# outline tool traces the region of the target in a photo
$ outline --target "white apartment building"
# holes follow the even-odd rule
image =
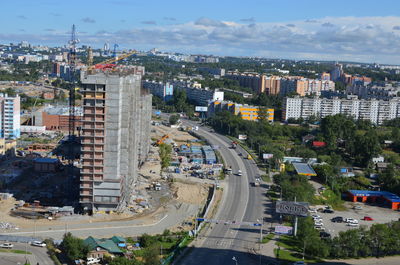
[[[307,119],[312,115],[322,118],[330,115],[343,114],[353,117],[355,119],[369,120],[374,124],[380,125],[385,121],[400,117],[400,98],[394,98],[388,101],[370,99],[372,100],[367,100],[359,99],[355,96],[351,96],[346,99],[332,98],[331,99],[325,98],[303,98],[301,97],[285,98],[283,110],[283,118],[286,122],[290,118],[300,119],[299,118]]]
[[[0,93],[0,138],[11,139],[16,139],[20,137],[20,98],[18,95],[14,97],[10,97],[6,94]]]

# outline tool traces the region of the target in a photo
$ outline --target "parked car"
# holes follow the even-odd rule
[[[310,208],[309,211],[311,213],[315,213],[316,215],[317,211],[318,210],[311,208]]]
[[[87,265],[96,264],[100,263],[100,259],[98,258],[88,258],[86,263]]]
[[[334,213],[334,210],[330,209],[325,209],[324,208],[323,213]]]
[[[372,217],[368,216],[364,216],[363,220],[366,221],[373,221],[374,219]]]
[[[347,223],[353,223],[358,224],[358,220],[357,220],[353,218],[346,218],[345,221]]]
[[[358,205],[356,205],[352,208],[355,210],[362,210],[362,206]]]
[[[306,265],[308,264],[303,261],[297,261],[292,264],[294,265]]]
[[[344,221],[343,217],[339,216],[337,216],[331,219],[332,222],[341,223]]]
[[[1,245],[0,243],[0,248],[9,248],[10,249],[14,247],[14,245],[10,243],[2,243]]]
[[[359,225],[357,221],[357,223],[351,222],[347,223],[347,226],[358,227]]]
[[[320,232],[320,237],[323,238],[330,238],[331,236],[331,234],[327,232],[323,231]]]
[[[312,215],[311,217],[314,219],[321,219],[321,216],[317,215]]]
[[[31,242],[31,245],[34,246],[42,247],[46,247],[46,243],[39,241],[35,241]]]

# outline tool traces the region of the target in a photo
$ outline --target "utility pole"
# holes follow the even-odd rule
[[[296,214],[295,218],[294,231],[294,236],[298,235],[297,234],[297,229],[298,221],[298,217]],[[296,196],[294,201],[295,203],[296,201]]]

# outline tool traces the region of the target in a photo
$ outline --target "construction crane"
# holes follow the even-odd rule
[[[163,137],[159,139],[156,143],[156,145],[160,145],[160,144],[164,143],[164,142],[168,137],[169,139],[169,135],[164,135]]]
[[[119,61],[127,58],[130,57],[130,56],[138,53],[136,50],[133,50],[133,51],[120,55],[117,57],[111,58],[102,62],[88,67],[87,69],[89,72],[98,69],[103,70],[110,69],[114,68],[116,65],[115,63]]]
[[[114,44],[113,55],[114,58],[118,57],[117,56],[117,48],[120,46],[118,44]]]
[[[72,25],[71,38],[69,42],[68,41],[69,47],[68,62],[70,69],[70,75],[69,104],[69,141],[75,141],[75,102],[76,80],[76,46],[79,42],[79,39],[77,39],[76,34],[76,29],[75,25]]]

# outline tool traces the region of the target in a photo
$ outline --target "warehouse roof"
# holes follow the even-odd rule
[[[313,168],[309,165],[305,163],[293,163],[293,165],[297,173],[297,174],[301,175],[310,176],[315,176],[317,175]]]
[[[392,202],[400,202],[400,197],[395,194],[385,191],[379,191],[361,190],[349,190],[349,193],[354,196],[365,197],[383,197],[388,200]]]

